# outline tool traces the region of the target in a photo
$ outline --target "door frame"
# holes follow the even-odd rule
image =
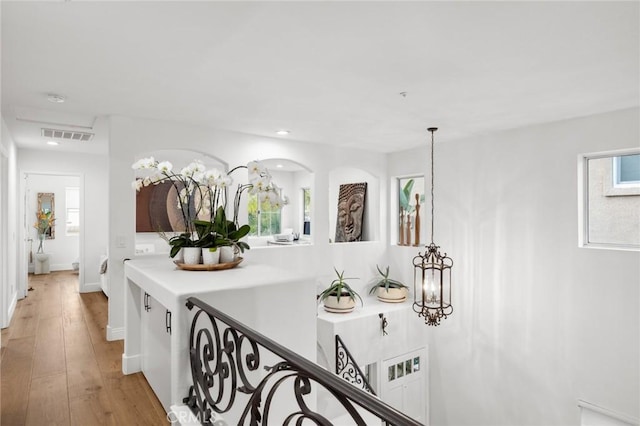
[[[20,170],[20,195],[19,216],[20,238],[19,238],[17,278],[18,284],[17,290],[19,299],[26,297],[28,290],[28,270],[29,264],[28,260],[27,243],[28,243],[31,219],[26,217],[27,213],[27,204],[29,193],[27,181],[29,175],[62,176],[71,176],[78,177],[80,214],[80,233],[78,237],[79,261],[79,269],[78,290],[80,293],[84,289],[85,263],[84,249],[85,245],[85,215],[84,201],[85,181],[84,174],[79,172],[47,171],[34,171]]]

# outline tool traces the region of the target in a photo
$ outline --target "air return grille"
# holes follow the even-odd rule
[[[41,133],[43,137],[51,139],[67,140],[76,141],[91,141],[94,135],[93,133],[80,132],[65,130],[44,128],[41,128]]]

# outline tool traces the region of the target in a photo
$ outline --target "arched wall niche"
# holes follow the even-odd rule
[[[199,151],[182,149],[164,149],[162,150],[158,150],[143,152],[136,155],[135,159],[138,160],[142,158],[153,157],[158,161],[168,161],[172,163],[175,171],[179,171],[183,167],[189,164],[195,160],[202,162],[206,168],[216,168],[221,170],[228,171],[229,167],[227,163],[221,159],[213,155]]]
[[[381,228],[381,197],[382,197],[379,177],[363,169],[352,167],[343,167],[334,169],[329,172],[329,207],[329,239],[332,243],[336,242],[337,228],[340,222],[338,219],[339,194],[341,185],[349,184],[366,183],[366,190],[362,220],[361,231],[362,235],[360,241],[379,241],[382,235]]]
[[[281,233],[290,231],[299,237],[298,243],[311,243],[313,233],[314,201],[314,174],[309,166],[287,158],[265,158],[259,160],[269,171],[275,184],[282,189],[282,194],[288,198],[289,204],[283,207],[281,213]],[[271,235],[259,237],[253,236],[248,240],[251,247],[269,247],[268,241],[273,240]],[[305,189],[311,193],[307,200],[310,204],[305,218]],[[310,233],[305,235],[305,222],[308,222],[307,227]]]

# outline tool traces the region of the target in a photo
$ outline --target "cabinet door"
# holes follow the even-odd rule
[[[141,326],[142,346],[142,372],[166,411],[169,410],[171,403],[170,399],[171,395],[171,361],[170,351],[171,341],[171,336],[166,327],[169,320],[167,313],[167,309],[150,295],[144,294]]]
[[[427,364],[426,349],[421,349],[383,361],[382,366],[382,376],[380,382],[380,398],[387,403],[402,412],[418,421],[425,423],[427,409],[426,380],[427,375],[426,370]]]

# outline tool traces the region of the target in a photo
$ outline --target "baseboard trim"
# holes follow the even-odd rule
[[[99,282],[94,282],[96,283],[85,283],[83,287],[80,291],[80,293],[84,293],[97,292],[102,291],[101,286]]]
[[[132,374],[141,371],[141,355],[127,356],[126,354],[122,354],[122,368],[123,374]]]
[[[15,293],[12,296],[11,301],[8,307],[7,311],[6,320],[6,324],[0,324],[0,329],[1,328],[5,328],[10,326],[9,325],[14,314],[17,304],[17,292],[13,292]],[[3,319],[0,319],[0,323],[1,323]]]
[[[50,271],[69,271],[73,270],[71,266],[68,264],[51,264],[50,267]]]
[[[125,336],[125,329],[126,328],[122,327],[115,328],[108,325],[107,326],[107,341],[123,340]]]

